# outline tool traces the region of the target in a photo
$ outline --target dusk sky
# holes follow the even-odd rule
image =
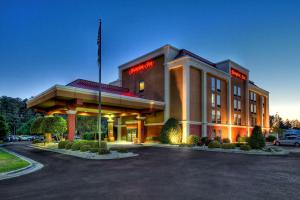
[[[0,0],[0,96],[4,95],[15,97],[28,98],[41,92],[56,84],[66,84],[77,78],[87,79],[97,81],[97,45],[98,17],[103,19],[103,82],[107,83],[118,78],[118,66],[143,54],[167,44],[186,49],[214,62],[230,59],[242,65],[250,70],[250,79],[266,90],[270,91],[270,114],[279,113],[283,118],[300,119],[300,75],[299,61],[300,55],[300,1],[232,1],[228,0],[220,1],[161,1],[132,1],[110,1],[41,0],[37,1],[23,0],[19,1],[9,0]]]

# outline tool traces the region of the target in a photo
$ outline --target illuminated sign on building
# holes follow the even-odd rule
[[[231,75],[238,78],[243,80],[247,80],[247,76],[244,74],[232,68],[231,69]]]
[[[129,75],[133,75],[138,73],[142,71],[144,71],[153,67],[154,65],[154,61],[152,60],[148,60],[150,61],[147,61],[143,63],[137,65],[130,68],[128,72]]]

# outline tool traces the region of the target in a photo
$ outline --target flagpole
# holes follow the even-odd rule
[[[98,62],[99,78],[99,82],[98,93],[99,91],[98,98],[98,124],[99,146],[101,149],[101,68],[102,62],[101,53],[102,53],[101,49],[102,43],[101,44],[102,36],[102,22],[100,17],[99,22],[98,39],[97,43],[98,45]]]

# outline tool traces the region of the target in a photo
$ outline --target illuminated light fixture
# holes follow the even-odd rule
[[[152,68],[154,65],[154,61],[152,60],[148,60],[150,61],[147,61],[143,63],[130,68],[128,72],[129,75],[133,75],[145,70]]]
[[[244,74],[232,68],[231,71],[231,75],[235,77],[243,80],[247,80],[247,76]]]

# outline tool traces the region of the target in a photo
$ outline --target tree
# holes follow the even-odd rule
[[[7,135],[8,131],[8,126],[3,116],[1,114],[0,116],[0,138],[1,140]]]
[[[265,139],[262,133],[262,130],[260,126],[255,126],[253,130],[252,129],[252,134],[249,139],[249,142],[248,142],[252,149],[260,149],[264,147],[265,147],[266,143],[265,145]]]
[[[292,126],[290,121],[288,120],[290,119],[286,119],[283,123],[284,127],[284,129],[290,129]]]
[[[66,120],[62,117],[56,116],[52,116],[54,117],[44,117],[41,124],[41,130],[45,135],[45,139],[49,141],[49,139],[51,140],[51,134],[55,134],[59,140],[63,137],[63,135],[67,130],[67,124]],[[50,134],[50,138],[49,138],[49,134]]]
[[[97,117],[91,116],[77,116],[77,122],[76,120],[77,126],[77,130],[80,134],[81,136],[86,133],[94,133],[96,138],[97,136],[98,138],[97,121]],[[107,126],[107,119],[103,117],[102,116],[101,123],[101,128],[102,136],[107,136],[108,129]]]
[[[37,118],[36,118],[31,125],[30,132],[32,134],[36,134],[40,135],[44,133],[43,132],[41,128],[41,125],[43,121],[43,118],[41,117]]]
[[[160,139],[162,143],[173,144],[177,144],[181,143],[182,137],[182,133],[181,128],[178,122],[179,121],[173,118],[171,118],[167,120],[167,121],[164,125],[160,135]]]
[[[35,120],[34,116],[33,118],[32,118],[25,123],[22,124],[21,127],[20,126],[17,130],[17,134],[19,135],[23,134],[27,135],[31,134],[31,127]]]

